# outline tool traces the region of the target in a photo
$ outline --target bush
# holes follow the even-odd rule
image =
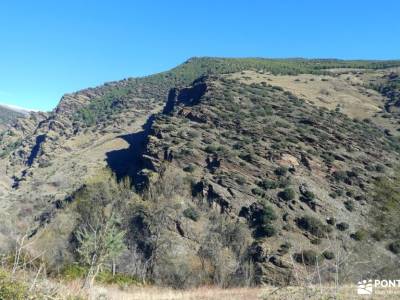
[[[395,241],[389,244],[388,248],[391,252],[395,254],[399,254],[400,252],[400,240],[396,240],[398,241]]]
[[[192,207],[189,207],[183,211],[183,215],[188,218],[194,221],[198,221],[200,217],[200,215],[196,209]]]
[[[275,235],[276,234],[276,230],[273,226],[272,224],[262,224],[255,229],[254,233],[254,237],[257,238],[271,237]]]
[[[383,173],[385,171],[385,167],[383,165],[377,164],[375,167],[375,171],[378,172]]]
[[[236,183],[238,183],[240,185],[244,185],[246,183],[246,179],[242,176],[238,175],[235,179]]]
[[[345,181],[347,177],[347,172],[343,171],[336,171],[333,173],[333,177],[338,181]]]
[[[333,217],[328,217],[330,218],[326,218],[328,219],[326,220],[328,224],[333,226],[334,225],[336,224],[336,219]]]
[[[271,222],[276,220],[277,218],[275,211],[273,210],[271,206],[266,205],[262,205],[263,207],[263,209],[258,212],[253,214],[253,224],[256,225],[271,223]]]
[[[306,201],[307,202],[311,201],[315,199],[315,194],[312,192],[308,190],[307,190],[305,191],[304,191],[302,195],[303,197]]]
[[[335,256],[333,252],[331,251],[324,251],[323,254],[324,258],[328,260],[330,260],[334,259]]]
[[[286,167],[280,166],[282,167],[278,167],[275,171],[275,174],[278,176],[285,176],[287,173],[288,169]]]
[[[371,237],[375,239],[377,241],[382,241],[380,240],[384,239],[385,235],[384,233],[380,231],[375,231],[377,232],[373,232],[371,235]]]
[[[278,196],[282,199],[286,201],[290,201],[295,199],[296,194],[294,190],[290,188],[285,188],[284,190],[278,193]]]
[[[254,237],[258,238],[269,237],[276,235],[276,231],[271,222],[276,221],[277,217],[273,209],[269,206],[262,204],[262,209],[261,209],[254,211],[251,217],[252,218],[251,222],[251,226],[255,227],[254,236]]]
[[[284,241],[284,243],[280,245],[280,249],[278,250],[279,254],[283,255],[288,253],[290,248],[292,247],[292,244],[291,243],[286,241],[285,243]]]
[[[342,223],[338,223],[336,226],[337,229],[341,231],[344,231],[348,229],[349,228],[349,224],[345,222],[340,222]]]
[[[188,137],[192,138],[193,139],[199,137],[200,135],[197,131],[191,130],[190,129],[187,133]]]
[[[113,275],[109,270],[102,270],[96,278],[96,282],[108,284],[116,284],[122,287],[130,285],[135,285],[140,283],[138,279],[134,277],[125,274],[119,273]],[[62,279],[70,281],[77,280],[85,278],[89,269],[88,267],[76,264],[71,264],[64,267],[61,272]]]
[[[186,172],[191,173],[195,170],[195,166],[192,164],[190,164],[186,166],[182,169]]]
[[[88,271],[88,267],[76,264],[70,264],[65,266],[64,267],[64,268],[60,271],[62,278],[68,280],[73,281],[71,280],[81,279],[85,277]]]
[[[280,177],[278,183],[278,187],[283,189],[289,187],[289,186],[291,183],[291,181],[289,177]]]
[[[352,200],[348,200],[344,202],[344,205],[347,210],[351,212],[354,210],[354,202]]]
[[[241,152],[239,155],[240,158],[245,161],[251,163],[256,161],[257,160],[256,156],[252,153],[247,153]]]
[[[320,238],[316,238],[311,240],[311,244],[315,245],[319,245],[323,242],[322,241]]]
[[[353,235],[352,233],[351,237],[352,238],[357,241],[361,241],[365,239],[367,236],[367,232],[364,230],[360,230],[356,231]]]
[[[4,270],[0,269],[0,299],[2,300],[6,300],[10,299],[15,300],[24,300],[28,298],[27,296],[28,294],[28,289],[26,285],[24,284],[11,279],[8,273]]]
[[[257,185],[266,190],[273,189],[277,188],[278,186],[278,184],[274,181],[266,179],[263,180],[257,183]]]
[[[323,224],[320,220],[314,217],[310,216],[303,216],[303,217],[297,220],[297,223],[298,227],[309,232],[315,236],[320,238],[325,237],[327,233],[331,232],[331,228],[327,225]]]
[[[256,187],[251,190],[252,194],[262,197],[264,197],[265,193],[263,190],[258,187]]]
[[[301,263],[302,263],[309,266],[313,266],[317,264],[317,262],[320,262],[323,258],[314,251],[312,250],[305,250],[300,253],[297,253],[293,256],[296,262]]]
[[[220,146],[214,144],[212,145],[208,145],[205,149],[206,152],[209,153],[214,153],[218,152]]]

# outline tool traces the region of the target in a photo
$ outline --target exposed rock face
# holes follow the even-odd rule
[[[31,113],[28,117],[19,119],[4,133],[4,137],[0,142],[0,150],[4,151],[4,156],[0,161],[0,184],[1,188],[0,201],[5,209],[1,212],[6,215],[11,227],[17,222],[21,231],[30,230],[43,224],[45,218],[47,223],[51,218],[49,212],[78,188],[85,183],[86,179],[108,165],[107,153],[130,148],[129,141],[124,140],[123,136],[141,130],[143,123],[150,115],[159,111],[161,98],[153,99],[155,93],[148,94],[144,92],[131,94],[127,89],[127,81],[104,86],[96,89],[90,89],[64,96],[55,110],[49,113]],[[114,118],[89,123],[81,115],[82,109],[85,113],[89,106],[97,101],[106,106],[117,101],[123,103],[124,111],[118,110],[113,115],[111,111],[108,116]],[[108,95],[112,89],[124,90],[120,94],[113,96]],[[92,110],[95,115],[101,107],[98,105]],[[108,97],[105,101],[102,97]]]

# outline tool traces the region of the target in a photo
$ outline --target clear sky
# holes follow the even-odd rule
[[[282,57],[388,59],[400,59],[400,0],[330,0],[290,0],[204,1],[176,0],[154,1],[51,0],[23,1],[0,1],[0,102],[41,110],[50,110],[54,108],[63,94],[109,81],[134,76],[141,76],[169,69],[193,56],[266,57]]]

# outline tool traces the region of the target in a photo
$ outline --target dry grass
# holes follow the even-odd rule
[[[400,299],[400,288],[386,289],[379,289],[375,290],[373,295],[369,296],[361,296],[357,294],[356,285],[345,285],[336,290],[334,286],[324,286],[292,287],[278,288],[274,287],[240,288],[223,289],[215,287],[204,287],[186,290],[175,290],[167,288],[155,287],[133,287],[125,289],[121,289],[117,287],[112,287],[96,286],[90,292],[88,299],[93,300],[97,299],[106,300],[244,300],[242,299],[250,300],[254,299],[267,300],[265,299],[278,300],[311,299],[336,299],[340,300],[355,299],[368,299],[385,300]],[[74,294],[70,291],[78,291],[76,283],[72,286],[67,288],[69,296]]]
[[[370,81],[389,73],[392,70],[384,70],[372,72],[366,72],[365,70],[359,74],[351,73],[354,71],[362,71],[354,69],[333,69],[331,70],[333,76],[326,76],[306,74],[296,75],[298,76],[261,74],[253,71],[248,71],[231,74],[227,76],[234,79],[238,79],[243,83],[248,84],[266,82],[274,86],[278,86],[313,105],[326,108],[330,110],[335,110],[338,105],[341,112],[352,118],[356,118],[361,120],[367,118],[372,120],[379,126],[389,129],[393,135],[399,136],[398,128],[398,124],[390,119],[384,118],[381,113],[385,102],[385,98],[377,92],[367,87]],[[393,71],[398,71],[398,69],[393,69]]]
[[[281,87],[286,90],[314,105],[327,108],[331,110],[335,109],[337,105],[340,105],[341,111],[351,117],[361,119],[371,117],[382,109],[383,97],[375,91],[365,88],[362,80],[352,75],[348,74],[338,77],[303,74],[296,76],[291,76],[287,75],[277,76],[257,73],[252,71],[245,71],[247,72],[233,74],[231,78],[239,78],[240,81],[247,84],[254,83],[266,82],[272,85]]]
[[[195,289],[185,290],[175,290],[167,288],[151,287],[137,287],[126,290],[121,290],[117,288],[109,287],[110,288],[99,287],[95,287],[91,294],[91,299],[97,299],[99,296],[104,295],[105,299],[116,300],[173,300],[184,300],[207,300],[211,299],[226,300],[253,299],[259,299],[263,292],[262,288],[245,288],[223,289],[212,287],[203,287]]]
[[[400,287],[390,288],[374,288],[374,294],[367,296],[362,296],[357,294],[357,288],[356,284],[341,285],[337,287],[333,285],[310,285],[304,282],[299,286],[293,286],[277,288],[272,286],[248,287],[243,287],[224,289],[214,286],[206,286],[184,290],[176,290],[171,288],[152,286],[131,286],[123,287],[115,285],[96,285],[89,290],[83,289],[83,280],[78,280],[68,281],[56,279],[26,271],[20,270],[15,275],[16,281],[24,284],[34,295],[41,295],[40,298],[33,297],[28,299],[83,300],[191,300],[257,300],[279,300],[312,299],[332,300],[363,299],[385,300],[400,299]]]

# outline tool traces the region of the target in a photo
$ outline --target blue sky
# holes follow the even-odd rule
[[[182,1],[125,1],[119,0],[19,1],[0,1],[0,102],[41,110],[50,110],[54,108],[63,94],[109,81],[150,74],[171,68],[193,56],[266,57],[307,57],[379,59],[400,59],[400,1],[346,0],[324,1],[318,0],[288,1],[234,1]]]

